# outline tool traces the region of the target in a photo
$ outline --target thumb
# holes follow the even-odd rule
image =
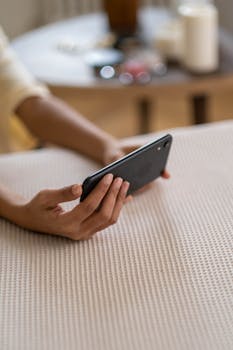
[[[59,204],[59,203],[68,202],[77,199],[81,196],[82,192],[82,186],[80,185],[74,184],[76,185],[69,186],[59,189],[51,190],[47,190],[46,192],[47,198],[46,203],[47,201],[48,206],[55,206]]]

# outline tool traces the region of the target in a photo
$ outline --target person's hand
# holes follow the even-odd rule
[[[113,179],[113,174],[109,174],[104,177],[84,201],[77,205],[71,211],[65,211],[60,204],[78,199],[82,193],[82,185],[75,185],[56,190],[44,190],[38,193],[30,202],[18,207],[18,213],[16,223],[27,229],[51,234],[64,236],[74,240],[86,240],[90,238],[97,232],[104,229],[112,224],[116,223],[126,199],[129,183],[119,178]]]
[[[144,145],[143,144],[135,143],[129,143],[126,141],[122,140],[118,140],[118,141],[106,145],[105,149],[104,149],[102,161],[103,165],[107,165],[117,160],[139,148]]]

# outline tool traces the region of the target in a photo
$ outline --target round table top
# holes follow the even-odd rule
[[[107,16],[103,13],[95,13],[93,14],[85,15],[48,25],[30,32],[16,39],[12,42],[12,46],[21,60],[35,77],[53,87],[98,88],[117,88],[122,86],[117,79],[112,79],[108,81],[96,78],[92,69],[88,65],[85,60],[87,54],[97,41],[98,41],[107,33],[108,29]],[[220,67],[218,72],[207,76],[194,76],[178,66],[169,67],[167,74],[162,77],[155,77],[147,87],[169,86],[180,85],[194,85],[199,86],[200,80],[203,84],[211,79],[215,82],[216,78],[226,80],[233,72],[233,39],[226,37],[224,33],[224,48],[223,53],[220,58]],[[139,17],[139,25],[142,37],[149,43],[153,40],[159,27],[169,18],[169,13],[166,9],[151,7],[147,7],[140,10]],[[72,42],[79,48],[73,52],[67,52],[58,48],[65,42]],[[146,87],[137,85],[136,88],[141,89]]]

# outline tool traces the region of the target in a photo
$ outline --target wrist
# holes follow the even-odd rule
[[[25,199],[21,197],[17,197],[14,202],[13,200],[8,198],[4,200],[4,201],[0,203],[0,216],[1,216],[14,223],[22,227],[26,217],[26,203]]]
[[[26,208],[27,208],[26,204],[14,204],[10,206],[7,219],[12,222],[13,222],[19,226],[24,227],[25,227],[27,217],[26,212],[27,211]]]
[[[119,147],[119,141],[117,139],[109,137],[108,139],[107,137],[107,139],[103,141],[103,151],[105,151],[111,149],[115,149]]]

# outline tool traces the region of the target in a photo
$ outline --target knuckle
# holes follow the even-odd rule
[[[88,230],[84,233],[82,233],[82,236],[78,239],[81,241],[86,241],[90,239],[95,232],[90,231],[92,230]]]
[[[67,195],[67,188],[63,188],[61,191],[61,197],[64,201],[66,199]]]
[[[74,241],[76,241],[78,238],[78,236],[75,231],[71,228],[69,229],[67,229],[65,233],[65,236],[70,239]]]
[[[47,204],[48,200],[49,192],[49,190],[45,190],[41,191],[38,193],[36,197],[37,197],[37,199],[40,203],[41,204]]]
[[[66,237],[74,241],[78,241],[79,240],[81,236],[80,229],[79,225],[76,223],[71,223],[66,225],[66,231],[65,229],[66,235]]]
[[[105,195],[107,191],[110,186],[109,184],[104,183],[100,183],[99,191],[102,196],[104,196]]]
[[[81,239],[81,237],[80,232],[75,232],[70,235],[68,235],[69,238],[74,241],[80,241]]]
[[[111,199],[111,200],[115,201],[117,197],[118,193],[118,189],[114,188],[112,188],[111,190],[110,188],[109,196]]]
[[[109,222],[111,218],[108,212],[104,210],[101,210],[99,214],[101,221],[108,222]]]
[[[125,195],[121,190],[118,195],[118,200],[123,201],[124,201],[125,197]]]
[[[94,203],[89,201],[85,201],[87,202],[83,203],[83,207],[84,209],[87,213],[91,213],[95,211],[96,209],[96,207]]]

